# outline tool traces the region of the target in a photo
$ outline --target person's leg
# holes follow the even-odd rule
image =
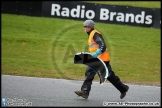
[[[85,75],[85,79],[82,86],[81,87],[81,91],[82,91],[87,94],[89,95],[89,93],[91,89],[92,82],[94,78],[94,77],[96,74],[95,70],[94,72],[92,68],[88,67],[86,70]]]
[[[92,70],[89,66],[86,70],[85,75],[85,79],[81,87],[81,91],[75,91],[75,92],[78,96],[82,96],[84,98],[88,98],[91,88],[92,82],[94,78],[94,77],[96,74],[95,70],[94,72],[93,70],[93,68]]]
[[[117,76],[115,74],[112,70],[111,66],[109,62],[105,62],[105,63],[108,68],[109,73],[110,75],[107,79],[109,82],[110,80],[110,84],[111,83],[120,91],[121,95],[120,97],[121,99],[125,97],[127,90],[128,92],[129,87],[121,82],[120,78]]]

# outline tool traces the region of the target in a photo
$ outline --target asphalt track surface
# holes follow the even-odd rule
[[[126,96],[124,99],[120,99],[120,93],[111,83],[107,82],[102,85],[97,82],[93,82],[90,94],[88,98],[89,99],[85,99],[76,95],[74,92],[76,90],[80,90],[83,81],[68,80],[62,79],[43,78],[29,77],[16,76],[6,75],[1,75],[1,95],[2,99],[6,99],[5,104],[5,106],[35,106],[58,107],[58,106],[62,107],[66,107],[66,106],[70,107],[77,106],[82,107],[80,106],[98,107],[121,106],[125,107],[129,106],[156,106],[160,107],[161,105],[161,87],[151,86],[136,85],[132,85],[128,84],[129,86],[129,91],[128,91]]]

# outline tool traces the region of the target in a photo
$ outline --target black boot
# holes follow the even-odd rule
[[[123,99],[126,95],[127,90],[128,92],[129,86],[125,85],[126,87],[126,91],[122,93],[121,92],[120,98]]]

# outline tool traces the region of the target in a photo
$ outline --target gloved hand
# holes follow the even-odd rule
[[[91,54],[94,58],[97,58],[99,54],[100,55],[102,52],[98,47],[97,51]]]

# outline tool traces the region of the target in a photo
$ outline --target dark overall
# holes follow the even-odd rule
[[[112,70],[111,66],[109,62],[105,62],[105,63],[108,68],[109,74],[110,74],[108,78],[106,79],[109,81],[122,93],[126,92],[126,88],[124,84],[120,81],[119,77],[115,75],[115,74]],[[96,76],[96,72],[94,72],[89,66],[86,70],[85,75],[85,79],[82,86],[81,87],[81,91],[88,95],[89,95],[91,88],[92,82],[94,78],[95,74]]]

